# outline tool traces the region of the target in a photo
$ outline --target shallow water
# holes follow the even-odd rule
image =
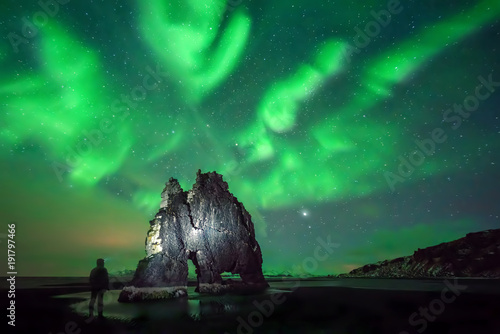
[[[141,318],[145,317],[152,320],[160,319],[177,318],[187,315],[193,319],[196,320],[209,316],[226,315],[252,309],[254,307],[252,301],[263,298],[267,295],[283,293],[290,293],[291,290],[272,288],[267,289],[264,293],[257,295],[222,295],[218,296],[202,295],[194,291],[195,287],[188,287],[188,297],[166,300],[138,303],[119,303],[118,298],[121,290],[111,290],[105,293],[103,300],[104,310],[105,316],[123,320],[131,320],[135,318]],[[72,310],[78,314],[84,316],[88,316],[88,308],[90,297],[90,292],[82,292],[57,296],[53,298],[77,298],[82,300],[71,305]]]
[[[407,291],[438,292],[446,288],[445,280],[376,279],[335,279],[331,280],[319,279],[312,280],[289,280],[270,282],[270,288],[261,294],[249,295],[232,295],[228,294],[218,296],[202,295],[194,291],[195,287],[188,287],[188,297],[176,299],[141,303],[121,303],[117,301],[121,290],[111,290],[104,294],[104,312],[105,316],[125,320],[130,320],[136,318],[160,319],[173,318],[178,318],[186,315],[195,320],[208,317],[215,317],[253,310],[255,301],[267,298],[272,294],[289,293],[298,288],[313,288],[332,287],[360,289]],[[456,283],[467,287],[467,292],[482,294],[500,294],[500,285],[496,280],[461,279]],[[88,316],[88,305],[90,297],[89,291],[56,296],[55,298],[77,298],[82,300],[71,305],[74,312],[83,316]],[[454,283],[454,279],[449,279],[450,284]]]

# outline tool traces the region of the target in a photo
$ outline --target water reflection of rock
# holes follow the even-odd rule
[[[200,318],[209,317],[213,315],[220,315],[225,313],[226,309],[224,304],[218,301],[201,301],[200,299],[199,303],[200,307]]]
[[[200,316],[201,318],[210,317],[235,312],[239,309],[238,305],[236,301],[226,297],[216,298],[218,299],[206,300],[199,300]]]

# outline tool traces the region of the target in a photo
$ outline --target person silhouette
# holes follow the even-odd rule
[[[97,266],[91,271],[89,279],[90,284],[91,288],[91,297],[89,305],[89,317],[93,317],[94,306],[97,297],[98,307],[98,317],[103,319],[103,296],[106,290],[109,290],[109,278],[107,270],[104,266],[104,259],[97,259]]]

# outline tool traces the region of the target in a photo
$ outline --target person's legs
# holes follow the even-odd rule
[[[99,317],[103,317],[103,296],[105,291],[106,290],[102,289],[98,292],[98,315]]]
[[[93,317],[93,315],[94,307],[98,291],[94,290],[91,290],[91,296],[89,304],[89,317]]]

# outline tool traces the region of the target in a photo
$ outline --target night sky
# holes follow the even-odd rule
[[[133,268],[144,255],[144,242],[150,221],[159,208],[161,190],[170,176],[178,179],[185,191],[192,187],[197,170],[221,172],[231,191],[252,215],[263,256],[265,272],[321,275],[342,273],[365,264],[411,254],[414,250],[459,238],[470,232],[500,227],[499,187],[500,173],[500,1],[392,1],[230,0],[68,1],[42,6],[35,1],[6,0],[0,4],[0,141],[2,246],[6,241],[7,223],[16,222],[16,255],[19,276],[86,276],[98,258],[103,257],[110,272]],[[319,245],[318,237],[339,246],[309,272],[303,265]],[[5,269],[6,255],[0,261]]]

